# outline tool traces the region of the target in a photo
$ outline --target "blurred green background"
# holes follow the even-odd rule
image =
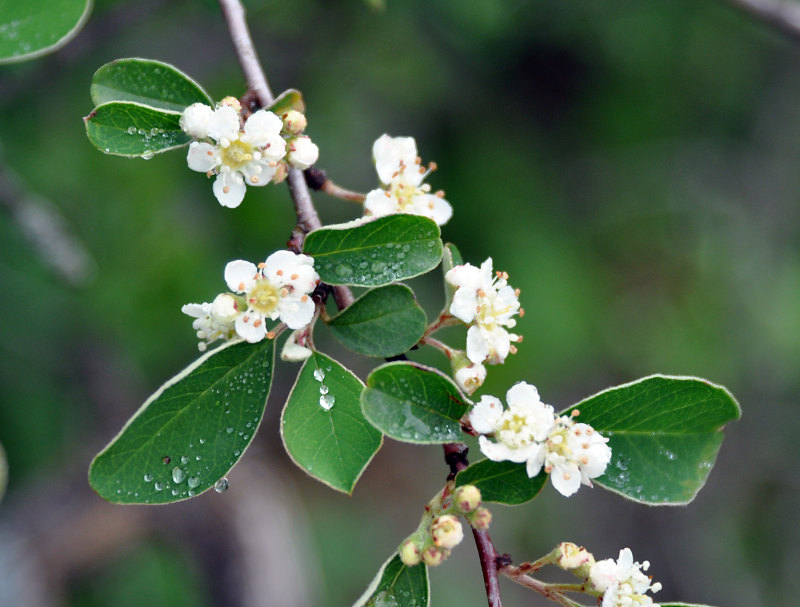
[[[370,159],[372,142],[383,133],[415,136],[423,160],[439,163],[428,183],[445,191],[456,212],[443,232],[474,265],[490,256],[522,291],[524,344],[502,367],[490,367],[485,392],[501,396],[515,380],[536,383],[544,400],[560,409],[603,388],[657,372],[697,375],[728,387],[743,405],[744,419],[731,426],[707,486],[689,508],[646,508],[594,488],[567,500],[548,488],[532,503],[516,508],[494,507],[495,545],[518,561],[539,557],[563,539],[584,544],[601,559],[628,545],[665,589],[655,599],[737,606],[793,604],[800,553],[797,395],[800,383],[800,47],[718,0],[540,0],[389,0],[383,12],[362,1],[249,1],[251,28],[274,91],[295,86],[305,93],[310,136],[321,146],[320,165],[342,186],[366,192],[378,183]],[[244,93],[242,77],[215,2],[99,0],[87,27],[61,52],[28,63],[0,68],[0,439],[9,460],[9,491],[0,505],[0,605],[339,606],[352,604],[393,548],[416,526],[423,505],[442,485],[446,472],[440,449],[387,442],[350,497],[337,494],[299,473],[282,450],[277,420],[297,367],[281,364],[257,441],[230,476],[231,489],[168,507],[121,507],[104,504],[85,482],[89,462],[155,388],[196,357],[195,336],[181,304],[209,300],[223,288],[223,264],[234,258],[257,260],[285,244],[294,220],[286,187],[252,189],[236,212],[217,205],[207,179],[187,169],[183,151],[144,161],[105,156],[88,144],[81,119],[92,110],[88,89],[94,70],[114,58],[139,56],[172,62],[202,83],[214,98]],[[433,605],[449,607],[486,604],[473,545],[466,541],[445,565],[431,573]],[[315,195],[324,222],[338,222],[361,214],[351,203]],[[430,316],[441,307],[440,276],[412,283]],[[506,605],[551,604],[502,580]],[[319,327],[318,339],[333,354],[342,352]],[[363,378],[376,361],[350,362]],[[442,366],[435,353],[418,358]]]

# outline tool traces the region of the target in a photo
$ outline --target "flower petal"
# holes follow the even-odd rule
[[[261,341],[265,337],[267,332],[264,320],[259,314],[251,313],[247,313],[237,317],[235,324],[235,330],[238,335],[250,343],[255,343]]]
[[[245,195],[246,189],[242,176],[238,173],[234,173],[229,171],[224,171],[218,175],[212,187],[213,193],[221,205],[230,208],[235,208],[240,205]]]
[[[380,189],[376,189],[371,191],[366,195],[364,203],[365,210],[365,214],[380,217],[396,213],[400,210],[398,199],[387,194],[386,190]]]
[[[244,260],[235,260],[227,264],[223,274],[227,285],[230,290],[239,293],[244,293],[250,290],[255,284],[256,280],[259,275],[258,269],[255,264]]]
[[[206,173],[215,169],[220,163],[217,147],[204,142],[192,142],[189,147],[187,158],[187,163],[190,169],[196,171]]]
[[[245,123],[241,140],[256,147],[263,147],[274,140],[280,138],[280,132],[283,126],[282,120],[271,111],[263,110],[258,110],[249,117]]]
[[[208,136],[221,143],[228,142],[238,139],[240,125],[239,114],[233,107],[226,105],[217,107],[209,121],[208,126]]]

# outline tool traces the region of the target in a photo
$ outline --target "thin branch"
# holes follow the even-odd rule
[[[244,8],[240,0],[218,0],[228,26],[239,62],[246,80],[249,90],[256,94],[260,107],[270,106],[274,98],[259,60],[246,21]],[[302,172],[296,169],[290,169],[287,180],[296,211],[299,230],[293,233],[292,244],[301,250],[305,234],[322,226],[321,222],[312,200]],[[351,291],[346,287],[334,287],[333,292],[338,308],[342,309],[353,303],[354,299]]]
[[[731,4],[745,12],[757,18],[798,42],[800,42],[800,4],[781,0],[726,0]]]

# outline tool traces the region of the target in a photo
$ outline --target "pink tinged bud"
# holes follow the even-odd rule
[[[290,133],[296,135],[302,133],[307,126],[307,120],[304,114],[295,110],[291,110],[283,115],[283,125],[285,130]]]
[[[429,546],[422,552],[422,562],[431,567],[435,567],[441,564],[450,554],[450,550],[446,548],[442,548],[435,546]]]
[[[431,536],[434,542],[437,547],[449,549],[454,547],[460,543],[463,539],[463,531],[462,526],[458,518],[452,515],[442,515],[433,520],[431,527]]]
[[[591,567],[596,563],[593,555],[584,548],[576,545],[570,542],[564,542],[558,545],[558,555],[556,559],[556,564],[561,568],[565,570],[570,571],[579,577],[584,578],[588,577]]]
[[[398,550],[401,561],[407,566],[413,566],[419,564],[421,561],[422,557],[419,545],[411,539],[408,539],[402,543]]]
[[[481,505],[481,494],[478,488],[473,485],[465,485],[457,489],[452,500],[461,513],[468,513],[474,511]]]
[[[487,531],[491,523],[492,517],[491,513],[486,507],[481,507],[469,514],[468,519],[471,526],[478,531]]]

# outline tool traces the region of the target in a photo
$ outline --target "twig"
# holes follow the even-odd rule
[[[274,98],[259,60],[246,21],[244,8],[240,0],[218,0],[228,26],[239,62],[249,89],[254,92],[261,107],[265,107],[271,104]],[[301,171],[290,168],[287,180],[298,220],[299,235],[295,233],[293,243],[301,248],[305,234],[323,226],[315,208]],[[333,292],[338,308],[342,309],[352,304],[354,300],[352,293],[347,287],[334,287]]]
[[[364,202],[366,195],[346,189],[336,184],[328,178],[325,171],[314,167],[304,170],[304,174],[307,185],[314,190],[322,191],[331,196],[350,201],[360,204]]]
[[[766,23],[796,41],[800,42],[800,4],[781,0],[726,0],[731,4]]]

